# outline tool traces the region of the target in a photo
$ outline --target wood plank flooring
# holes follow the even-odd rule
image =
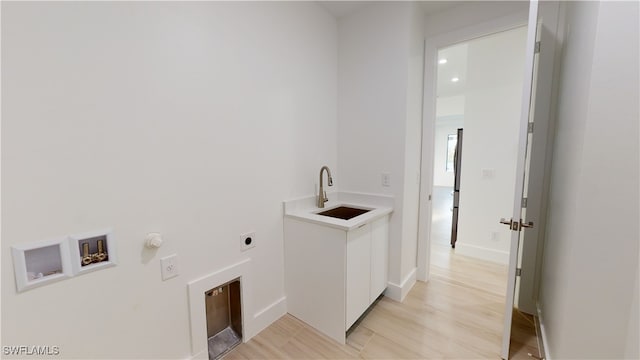
[[[532,359],[542,359],[544,354],[539,351],[538,340],[535,324],[536,319],[531,315],[519,312],[514,309],[512,324],[512,328],[510,348],[510,356],[515,359],[523,359],[527,358]],[[534,357],[527,356],[527,354],[532,354]]]
[[[432,252],[431,279],[428,283],[418,282],[402,303],[383,297],[374,304],[366,315],[355,324],[348,336],[346,345],[338,344],[291,315],[285,315],[246,343],[240,345],[227,355],[225,359],[451,359],[499,359],[500,355],[507,270],[505,266],[457,255],[446,246],[434,246]],[[531,359],[527,353],[538,356],[533,319],[515,312],[511,359]]]

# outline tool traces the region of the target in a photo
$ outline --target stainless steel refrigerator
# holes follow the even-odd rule
[[[454,154],[454,178],[453,201],[453,213],[451,233],[451,241],[450,241],[452,248],[455,248],[455,244],[457,240],[458,224],[459,209],[460,191],[460,183],[461,169],[462,155],[463,129],[459,128],[457,131],[457,140],[455,149]]]

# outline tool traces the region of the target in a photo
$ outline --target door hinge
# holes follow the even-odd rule
[[[535,53],[540,53],[541,47],[541,43],[542,42],[538,41],[535,43],[534,52]]]
[[[525,197],[526,198],[522,198],[522,200],[521,207],[523,208],[527,208],[528,199]]]
[[[522,270],[521,268],[516,268],[516,276],[521,276]]]
[[[533,133],[534,129],[534,124],[533,122],[529,122],[528,125],[527,129],[528,133]]]

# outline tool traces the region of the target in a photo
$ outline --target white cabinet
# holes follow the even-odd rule
[[[286,217],[284,221],[285,259],[285,283],[288,312],[332,338],[341,343],[345,343],[345,333],[386,288],[388,265],[388,226],[389,216],[386,215],[356,228],[346,231],[327,226]]]
[[[388,280],[388,267],[389,225],[388,216],[371,223],[371,253],[370,292],[370,303],[372,303],[386,288]]]
[[[369,223],[359,228],[347,232],[346,249],[346,330],[350,327],[370,305],[370,291],[371,269],[372,262],[371,255],[371,227]]]

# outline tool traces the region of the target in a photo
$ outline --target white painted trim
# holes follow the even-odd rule
[[[205,350],[198,353],[197,354],[190,357],[185,358],[185,360],[193,360],[197,359],[198,360],[209,360],[208,357],[208,349],[205,349]]]
[[[210,289],[238,278],[240,278],[241,298],[241,305],[243,336],[243,342],[248,341],[255,333],[253,329],[254,316],[246,316],[246,314],[252,314],[251,293],[252,286],[249,268],[250,263],[250,259],[245,259],[235,264],[231,265],[192,281],[188,283],[189,305],[191,340],[191,354],[198,357],[201,353],[208,353],[207,348],[207,335],[206,320],[205,297],[204,293]]]
[[[430,239],[431,223],[431,202],[427,196],[433,193],[433,169],[436,98],[436,80],[437,64],[436,59],[439,48],[522,26],[527,24],[528,16],[528,11],[521,11],[467,27],[430,37],[425,40],[424,73],[423,121],[422,134],[421,175],[420,194],[425,194],[420,197],[420,213],[417,252],[417,279],[424,281],[429,280],[429,264],[431,243]]]
[[[509,252],[507,251],[498,250],[479,246],[463,243],[456,243],[455,253],[460,255],[472,257],[487,261],[498,263],[506,265],[509,263]]]
[[[388,281],[388,286],[384,293],[384,295],[398,302],[402,302],[410,290],[412,289],[416,282],[417,268],[413,268],[410,272],[404,279],[400,285]]]
[[[540,327],[540,331],[544,350],[544,359],[547,360],[551,360],[552,358],[550,355],[549,344],[544,324],[544,321],[541,308],[539,303],[536,303],[536,307],[538,316],[538,319]]]
[[[253,327],[253,332],[252,336],[256,335],[283,316],[287,313],[286,295],[259,311],[254,314]]]

